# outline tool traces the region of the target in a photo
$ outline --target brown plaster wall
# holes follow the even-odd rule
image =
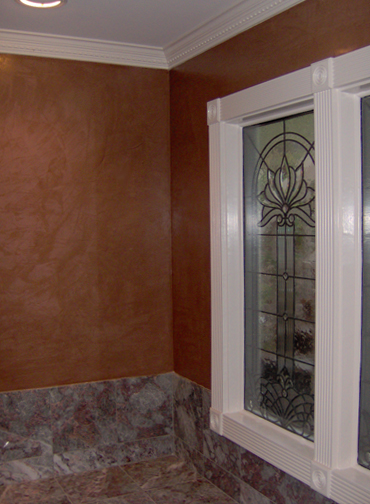
[[[166,71],[16,56],[0,55],[0,391],[22,389],[137,375],[162,373],[173,370],[171,284],[169,125],[169,77]]]
[[[171,71],[170,76],[164,71],[27,57],[0,55],[0,391],[22,389],[171,371],[173,367],[172,343],[175,351],[174,371],[206,387],[210,387],[210,299],[208,142],[206,120],[206,102],[327,58],[370,44],[370,2],[364,0],[317,0],[307,0],[301,4],[202,54]],[[171,138],[173,294],[171,299],[170,171],[169,159],[169,88],[171,92]]]
[[[210,50],[170,71],[171,118],[172,218],[174,348],[175,372],[206,387],[210,387],[210,266],[208,148],[206,117],[206,105],[208,101],[307,66],[316,61],[345,53],[370,44],[370,2],[366,0],[307,0],[293,8]]]

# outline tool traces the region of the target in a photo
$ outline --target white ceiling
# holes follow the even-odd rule
[[[92,0],[69,0],[63,7],[52,9],[40,9],[28,8],[19,4],[14,0],[0,0],[0,52],[80,59],[163,68],[169,68],[266,19],[304,0]]]
[[[15,2],[15,0],[0,0],[0,28],[7,29],[84,38],[144,45],[160,47],[164,47],[175,41],[199,25],[213,18],[237,4],[241,4],[241,0],[68,0],[67,4],[60,8],[50,9],[42,9],[28,8]]]

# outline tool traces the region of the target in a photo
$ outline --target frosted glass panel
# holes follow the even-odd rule
[[[315,315],[315,193],[314,130],[313,111],[266,123],[243,128],[244,156],[244,219],[245,291],[245,409],[313,441],[314,421],[314,363]]]
[[[362,142],[363,158],[362,162],[363,180],[363,280],[362,332],[361,378],[359,438],[359,454],[358,461],[360,465],[370,469],[370,97],[367,97],[362,100]]]

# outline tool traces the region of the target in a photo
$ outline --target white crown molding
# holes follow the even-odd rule
[[[162,69],[168,69],[168,64],[162,49],[157,47],[102,41],[81,38],[39,34],[9,30],[0,30],[0,53],[27,55],[103,63]]]
[[[306,0],[245,0],[212,20],[200,26],[185,36],[164,48],[164,52],[170,69],[231,38],[268,19]]]
[[[183,37],[163,48],[158,47],[105,41],[75,37],[59,36],[0,29],[0,53],[27,55],[74,60],[162,69],[170,69],[202,53],[209,49],[305,0],[245,0],[217,17],[195,29]]]

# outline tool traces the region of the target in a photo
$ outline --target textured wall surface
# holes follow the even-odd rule
[[[301,4],[202,54],[171,71],[171,118],[173,297],[173,313],[171,305],[171,268],[168,73],[164,71],[17,56],[0,55],[0,353],[0,390],[13,390],[172,371],[172,312],[174,319],[175,371],[203,385],[210,387],[210,276],[208,146],[205,102],[305,66],[320,59],[345,53],[370,43],[370,3],[366,0],[357,0],[356,9],[350,0],[307,0]]]
[[[210,245],[209,212],[208,144],[206,113],[206,102],[307,66],[316,61],[345,53],[370,44],[370,4],[368,0],[358,0],[355,4],[350,0],[306,0],[306,1],[173,69],[170,73],[171,107],[171,131],[172,205],[173,299],[175,371],[206,387],[210,387]]]
[[[173,370],[172,343],[169,132],[169,79],[166,71],[17,56],[0,55],[0,352],[0,390],[22,389],[165,372]]]

